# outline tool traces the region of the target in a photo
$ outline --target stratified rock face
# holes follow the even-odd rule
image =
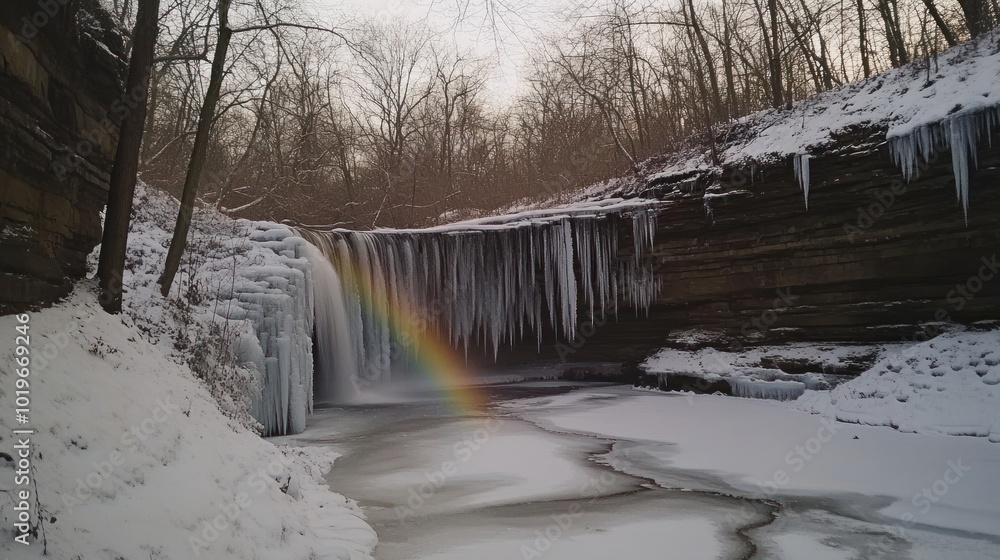
[[[635,192],[662,200],[653,252],[647,254],[662,277],[662,289],[648,314],[623,308],[616,319],[578,326],[578,339],[560,343],[547,336],[539,354],[530,342],[501,353],[500,362],[506,364],[542,359],[565,363],[613,361],[635,364],[655,349],[667,346],[730,348],[797,341],[914,342],[938,334],[947,322],[986,326],[1000,323],[1000,164],[1000,133],[980,142],[977,170],[972,171],[968,223],[957,199],[950,150],[942,148],[914,181],[907,184],[887,153],[884,130],[854,130],[825,149],[812,151],[808,210],[789,156],[787,162],[750,169],[731,168],[673,176],[649,175]],[[627,258],[632,232],[625,227],[619,232],[623,258]]]
[[[120,120],[128,110],[129,99],[123,95],[124,73],[122,38],[108,15],[98,7],[96,0],[53,0],[45,1],[9,0],[0,13],[0,315],[51,302],[68,293],[71,280],[85,275],[87,256],[101,240],[101,212],[105,204]]]
[[[957,200],[950,151],[942,149],[914,182],[905,183],[880,140],[885,131],[860,130],[847,135],[825,150],[814,153],[811,162],[811,191],[807,210],[791,161],[754,170],[726,168],[721,174],[656,177],[645,192],[663,200],[653,257],[664,286],[648,316],[636,318],[629,313],[596,329],[591,339],[577,342],[566,360],[637,360],[654,348],[672,345],[682,331],[700,331],[701,344],[722,347],[798,341],[848,341],[859,342],[920,341],[940,333],[944,323],[995,325],[1000,318],[1000,149],[980,142],[978,170],[972,172],[968,223]],[[992,145],[1000,146],[1000,135],[993,134]]]
[[[671,329],[697,327],[721,329],[747,343],[768,340],[913,340],[921,330],[918,325],[951,321],[967,323],[1000,319],[1000,188],[1000,150],[980,142],[978,171],[972,171],[968,223],[957,200],[950,152],[942,148],[914,182],[904,183],[878,138],[880,131],[855,131],[812,157],[808,211],[791,166],[766,168],[752,182],[737,170],[729,169],[706,190],[687,188],[670,178],[660,178],[654,186],[667,203],[658,221],[656,256],[665,283],[657,303],[662,324]],[[997,147],[1000,135],[993,135],[992,144]]]

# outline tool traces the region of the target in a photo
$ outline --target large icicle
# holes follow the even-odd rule
[[[938,151],[951,148],[953,171],[956,187],[956,197],[967,219],[969,210],[969,162],[977,166],[977,149],[981,133],[985,133],[987,138],[991,140],[993,128],[1000,124],[1000,110],[994,109],[985,110],[953,115],[941,121],[921,126],[907,132],[888,138],[889,150],[894,163],[900,167],[905,180],[911,181],[919,177],[921,163],[929,163]]]
[[[317,248],[305,254],[312,263],[316,287],[316,342],[320,383],[318,398],[331,401],[349,397],[353,388],[384,383],[407,371],[417,356],[426,331],[437,333],[455,348],[466,352],[477,343],[495,357],[502,344],[514,344],[534,332],[540,345],[547,328],[567,340],[576,337],[581,305],[588,320],[618,311],[619,297],[639,311],[653,305],[661,284],[648,258],[656,238],[656,201],[611,201],[582,204],[574,208],[534,212],[420,230],[380,230],[369,232],[304,230],[299,233]],[[618,240],[625,219],[631,222],[633,255],[619,256]]]
[[[806,210],[809,206],[810,180],[810,163],[811,155],[807,153],[796,154],[793,159],[794,171],[801,189],[803,192]]]

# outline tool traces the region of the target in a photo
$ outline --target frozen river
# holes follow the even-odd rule
[[[489,405],[458,413],[432,392],[405,402],[348,406],[322,410],[312,417],[307,432],[283,442],[326,446],[341,454],[327,478],[332,489],[360,502],[379,537],[376,559],[386,560],[649,559],[808,558],[812,560],[865,558],[1000,558],[1000,446],[980,439],[902,434],[889,429],[827,423],[780,403],[708,396],[691,396],[639,391],[628,387],[535,382],[485,387]]]

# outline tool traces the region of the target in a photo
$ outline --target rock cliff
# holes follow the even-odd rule
[[[55,301],[69,291],[71,280],[85,275],[86,257],[101,240],[101,211],[105,205],[120,120],[129,109],[129,97],[124,94],[123,39],[110,17],[92,0],[52,0],[36,2],[18,0],[6,2],[0,14],[0,315]]]

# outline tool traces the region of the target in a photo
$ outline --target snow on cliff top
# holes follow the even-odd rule
[[[887,127],[887,139],[904,136],[923,126],[940,122],[950,117],[978,112],[1000,106],[1000,33],[993,33],[955,47],[928,61],[918,61],[797,103],[792,110],[768,110],[737,120],[737,126],[746,126],[749,140],[736,142],[724,149],[723,161],[736,162],[744,159],[762,161],[774,156],[787,156],[830,142],[834,134],[858,125]]]
[[[832,142],[837,134],[860,126],[886,129],[886,140],[898,140],[919,132],[922,128],[947,123],[957,118],[978,115],[1000,106],[1000,30],[954,47],[929,60],[920,61],[799,101],[789,110],[768,109],[735,120],[719,127],[728,131],[720,147],[720,161],[731,166],[773,162],[792,155],[803,154]],[[580,201],[604,198],[615,192],[642,191],[649,180],[714,169],[710,153],[704,145],[651,159],[645,163],[639,177],[613,179],[583,188],[573,196]],[[544,207],[554,204],[552,200],[537,204]],[[996,116],[984,125],[998,124]],[[899,161],[904,165],[915,165],[915,161]]]

